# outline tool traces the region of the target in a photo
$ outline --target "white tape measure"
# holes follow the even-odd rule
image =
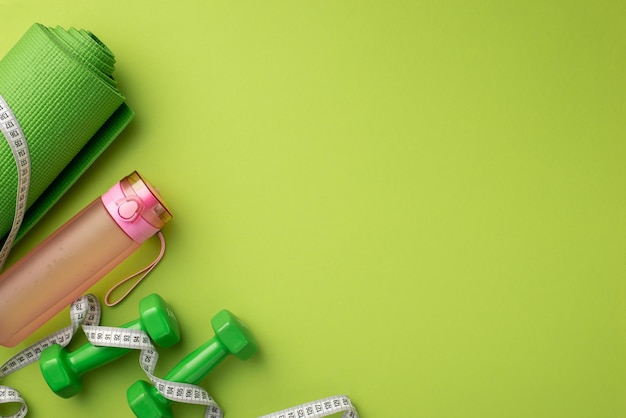
[[[99,326],[82,326],[87,338],[92,345],[141,350],[140,357],[140,365],[156,389],[166,398],[176,402],[206,405],[205,418],[223,418],[223,411],[206,390],[199,386],[190,384],[169,381],[156,377],[154,373],[159,355],[146,332],[142,330]]]
[[[8,418],[21,418],[26,416],[28,409],[25,402],[21,396],[19,392],[12,388],[7,386],[0,386],[0,399],[2,399],[1,403],[16,403],[20,404],[19,410],[14,414]]]
[[[27,207],[28,192],[30,183],[30,177],[31,167],[29,149],[22,129],[17,119],[4,98],[0,94],[0,129],[11,149],[17,166],[18,182],[14,219],[10,230],[0,252],[0,270],[1,270],[8,256],[23,220]]]
[[[206,406],[204,418],[223,418],[224,414],[221,408],[205,389],[197,385],[168,381],[154,376],[150,374],[150,379],[153,385],[159,392],[165,398],[175,402],[185,403]]]
[[[358,418],[359,416],[349,397],[342,395],[337,395],[304,404],[259,417],[260,418],[319,418],[328,416],[343,411],[342,418]]]
[[[206,406],[204,418],[223,418],[224,414],[221,408],[205,389],[196,385],[169,381],[156,377],[154,373],[159,356],[148,334],[143,330],[114,327],[100,326],[101,308],[98,300],[92,293],[76,299],[70,307],[71,325],[52,334],[21,351],[0,367],[0,379],[39,360],[42,351],[53,344],[67,346],[81,325],[88,340],[92,345],[140,350],[140,365],[154,386],[165,398],[175,402],[194,404]],[[319,418],[343,412],[342,418],[359,418],[358,412],[346,395],[336,395],[258,417],[262,418]],[[7,386],[0,386],[0,403],[16,403],[20,405],[18,412],[6,418],[22,418],[26,416],[28,408],[26,403],[18,391]]]
[[[79,298],[73,302],[70,308],[71,325],[50,335],[21,351],[3,364],[0,368],[0,379],[39,360],[42,351],[50,345],[56,344],[67,346],[80,326],[84,324],[90,325],[99,323],[101,315],[101,311],[98,299],[93,295],[89,294]],[[9,403],[16,403],[20,404],[19,410],[8,418],[21,418],[27,415],[28,408],[26,403],[18,391],[7,386],[0,386],[0,404]]]
[[[90,343],[96,346],[103,346],[141,350],[140,357],[140,365],[158,392],[165,398],[175,402],[202,405],[206,406],[204,418],[223,418],[224,414],[221,408],[205,389],[197,385],[192,384],[169,381],[156,377],[154,373],[159,356],[148,335],[145,331],[141,330],[99,326],[85,326],[82,327]],[[350,399],[344,395],[337,395],[304,404],[259,417],[260,418],[319,418],[343,412],[342,418],[359,418],[358,414]]]

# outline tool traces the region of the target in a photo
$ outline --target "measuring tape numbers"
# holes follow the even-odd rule
[[[95,326],[82,326],[88,340],[92,345],[140,350],[140,365],[155,388],[166,398],[172,401],[206,406],[205,418],[223,418],[223,412],[221,408],[209,394],[206,390],[199,386],[191,384],[169,381],[156,377],[154,373],[159,356],[148,334],[144,330],[115,327]]]
[[[140,365],[153,385],[164,398],[176,402],[206,406],[204,418],[224,418],[223,410],[204,388],[191,384],[169,381],[156,377],[154,373],[159,356],[148,334],[144,330],[116,327],[100,326],[101,309],[97,296],[88,293],[74,301],[70,307],[71,325],[50,335],[21,351],[0,366],[0,379],[39,360],[42,351],[53,344],[58,344],[65,347],[69,344],[78,329],[82,327],[87,339],[91,345],[140,350]],[[343,412],[342,418],[360,418],[349,397],[345,395],[336,395],[265,415],[258,418],[319,418]],[[28,408],[26,403],[18,391],[10,387],[0,385],[0,404],[11,403],[19,404],[18,412],[6,418],[22,418],[26,416]]]
[[[71,325],[56,332],[38,341],[15,355],[0,366],[0,379],[9,375],[39,360],[42,351],[51,345],[56,344],[63,346],[67,346],[81,325],[90,325],[99,323],[101,315],[101,309],[97,298],[92,293],[81,297],[74,301],[70,307],[70,311]],[[26,416],[28,408],[26,403],[18,391],[8,386],[0,386],[0,404],[11,403],[16,403],[20,404],[19,410],[8,418],[21,418]]]
[[[10,230],[0,252],[0,270],[1,270],[9,254],[23,220],[27,207],[27,203],[30,180],[31,168],[30,155],[26,139],[19,123],[5,99],[0,94],[0,130],[8,143],[14,157],[17,167],[18,183],[15,212],[13,222]]]
[[[197,385],[170,381],[156,377],[154,373],[159,355],[146,332],[142,330],[100,326],[88,326],[84,325],[83,329],[91,345],[141,350],[140,357],[140,363],[141,367],[147,375],[152,384],[163,397],[175,402],[200,405],[206,406],[204,418],[223,418],[224,414],[221,408],[205,389]],[[343,412],[342,418],[360,418],[349,397],[342,395],[336,395],[265,415],[258,418],[319,418]]]
[[[359,416],[349,397],[342,395],[338,395],[325,398],[283,410],[259,417],[260,418],[319,418],[324,417],[338,413],[343,411],[342,418],[358,418]]]
[[[0,403],[16,403],[20,404],[19,410],[14,414],[8,418],[20,418],[25,417],[28,411],[28,407],[18,391],[10,387],[6,386],[0,386]]]

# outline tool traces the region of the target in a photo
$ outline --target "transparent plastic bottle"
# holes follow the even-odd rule
[[[12,347],[21,342],[87,290],[137,249],[143,241],[154,235],[173,217],[157,190],[136,171],[123,179],[73,217],[3,273],[0,277],[0,345]]]

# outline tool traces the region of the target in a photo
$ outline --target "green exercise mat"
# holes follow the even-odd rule
[[[0,92],[10,107],[22,128],[30,151],[31,175],[26,214],[18,235],[18,239],[31,228],[94,161],[125,127],[135,113],[128,107],[113,78],[115,59],[111,51],[93,34],[85,30],[54,28],[34,24],[0,61]],[[10,147],[0,132],[0,237],[5,237],[11,227],[14,215],[17,189],[17,169]]]

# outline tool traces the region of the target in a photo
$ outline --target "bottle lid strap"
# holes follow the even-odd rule
[[[152,262],[142,269],[118,282],[109,289],[104,298],[105,304],[110,307],[116,305],[128,296],[139,284],[156,266],[160,262],[164,255],[166,246],[165,243],[165,239],[161,231],[156,233],[156,235],[160,241],[161,246],[160,251],[156,258]],[[138,277],[134,283],[130,287],[120,298],[114,301],[111,301],[111,294],[118,288],[130,280],[137,277]]]

